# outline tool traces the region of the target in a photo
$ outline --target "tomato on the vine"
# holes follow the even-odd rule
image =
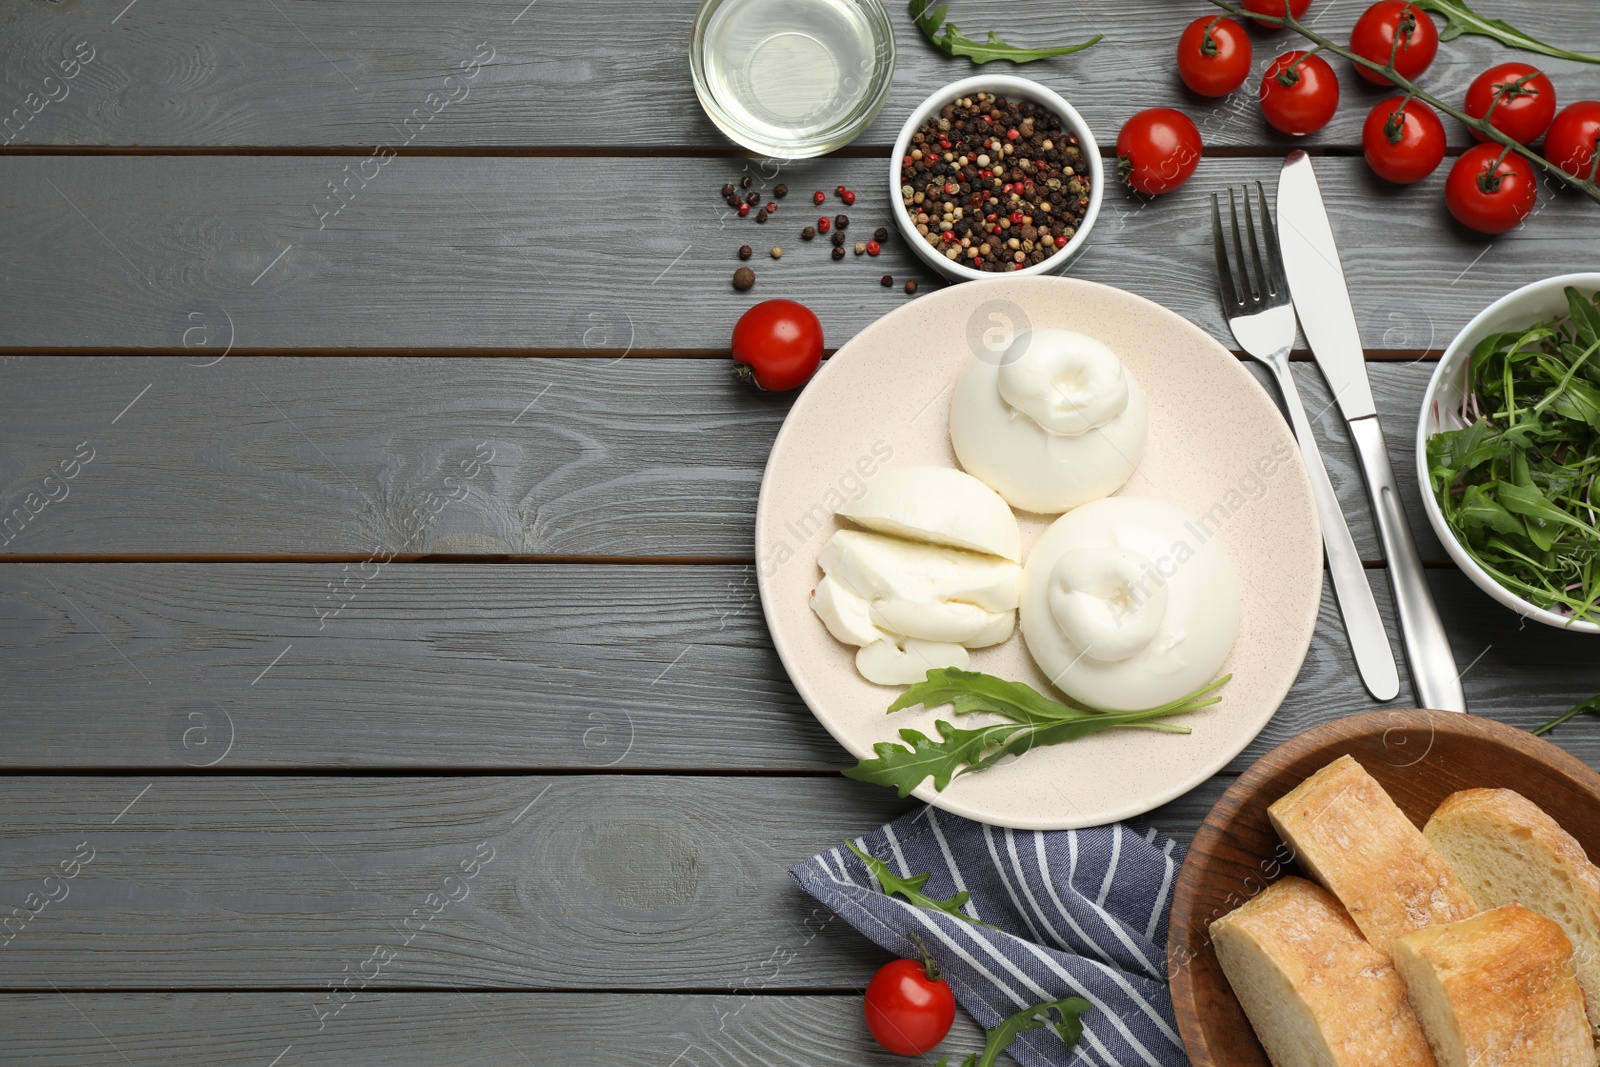
[[[810,309],[794,301],[775,299],[756,304],[742,315],[735,326],[731,343],[734,375],[767,391],[787,391],[803,385],[817,369],[823,352],[823,332],[818,318]]]
[[[1195,171],[1201,155],[1202,144],[1199,130],[1191,119],[1181,112],[1170,108],[1151,108],[1134,114],[1122,127],[1117,140],[1118,170],[1124,182],[1138,192],[1148,195],[1163,194],[1181,186]]]
[[[1535,67],[1521,62],[1508,62],[1493,67],[1479,75],[1468,88],[1463,109],[1474,118],[1487,120],[1491,126],[1524,145],[1530,144],[1546,131],[1557,110],[1556,94],[1550,79]],[[1479,141],[1488,141],[1486,137],[1474,129],[1471,134]]]
[[[1177,67],[1181,79],[1194,92],[1210,97],[1224,96],[1238,88],[1248,78],[1252,62],[1252,47],[1245,29],[1227,16],[1201,16],[1191,22],[1180,37],[1177,53]]]
[[[1310,6],[1311,0],[1242,0],[1241,5],[1247,12],[1278,17],[1283,17],[1287,13],[1298,19],[1302,18]],[[1259,25],[1271,27],[1273,24],[1257,19],[1251,19]]]
[[[956,1003],[949,985],[925,956],[923,961],[897,958],[876,971],[865,990],[864,1013],[868,1029],[880,1045],[891,1053],[904,1056],[921,1056],[937,1046],[949,1032],[954,1019]]]
[[[1381,65],[1388,65],[1392,54],[1395,71],[1403,77],[1413,80],[1429,66],[1437,54],[1439,39],[1437,28],[1429,16],[1406,0],[1378,0],[1361,15],[1352,30],[1349,48],[1358,55]],[[1367,81],[1384,86],[1393,84],[1390,79],[1356,63],[1356,72]]]
[[[1331,66],[1319,56],[1298,49],[1281,55],[1267,69],[1260,85],[1260,107],[1268,123],[1281,132],[1293,135],[1312,134],[1327,125],[1336,111],[1339,99],[1339,82]]]
[[[1374,172],[1388,181],[1403,184],[1415,182],[1431,174],[1443,159],[1446,147],[1446,132],[1437,114],[1428,104],[1414,98],[1392,97],[1373,108],[1363,125],[1362,142],[1366,161]]]
[[[1594,181],[1600,166],[1600,101],[1579,101],[1564,108],[1553,119],[1545,135],[1544,156],[1568,174]]]
[[[1447,206],[1453,216],[1465,226],[1484,234],[1499,234],[1515,228],[1530,214],[1536,201],[1537,185],[1532,166],[1525,158],[1495,144],[1483,144],[1467,149],[1458,159],[1447,178],[1445,192]]]

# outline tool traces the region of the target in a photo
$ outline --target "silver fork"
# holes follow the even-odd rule
[[[1366,574],[1322,459],[1287,360],[1296,335],[1296,319],[1264,190],[1258,180],[1259,217],[1268,253],[1264,262],[1247,185],[1243,189],[1245,230],[1248,235],[1250,258],[1248,265],[1233,188],[1228,189],[1233,253],[1231,265],[1217,195],[1212,193],[1213,238],[1224,314],[1237,341],[1247,353],[1270,368],[1277,379],[1310,481],[1320,520],[1326,554],[1333,585],[1359,671],[1368,690],[1379,700],[1393,699],[1400,691],[1396,662]]]

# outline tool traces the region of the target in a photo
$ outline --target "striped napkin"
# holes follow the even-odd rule
[[[989,826],[925,807],[857,840],[854,844],[901,876],[932,874],[922,892],[941,901],[963,890],[972,894],[964,910],[987,925],[980,926],[885,895],[864,863],[841,845],[791,869],[791,876],[806,891],[883,948],[902,957],[920,958],[906,931],[918,934],[948,981],[959,1003],[986,1029],[1031,1004],[1077,995],[1094,1006],[1082,1016],[1084,1035],[1072,1051],[1048,1028],[1021,1034],[1006,1051],[1025,1067],[1187,1067],[1168,992],[1165,951],[1172,886],[1185,850],[1153,828],[1130,823],[1062,831],[1022,831]],[[950,1058],[957,1064],[968,1049]]]

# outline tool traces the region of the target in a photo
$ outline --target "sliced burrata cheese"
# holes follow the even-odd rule
[[[951,442],[961,465],[1016,508],[1047,514],[1059,513],[1113,493],[1128,480],[1142,455],[1148,431],[1148,408],[1141,388],[1111,349],[1093,338],[1066,329],[1040,328],[1020,331],[997,360],[990,356],[975,358],[957,378],[950,417]]]
[[[845,505],[837,513],[868,529],[916,540],[995,555],[1015,562],[1021,559],[1020,533],[1012,510],[997,492],[971,475],[951,467],[911,466],[883,470],[860,498]]]
[[[1001,557],[865,531],[839,530],[825,544],[817,561],[825,574],[811,594],[811,605],[831,634],[840,641],[858,646],[857,667],[864,677],[881,685],[906,684],[919,681],[934,667],[967,665],[966,650],[1003,642],[1014,631],[1022,567]]]
[[[1155,707],[1185,696],[1216,677],[1236,637],[1240,606],[1239,585],[1226,552],[1213,533],[1164,501],[1137,497],[1113,497],[1090,502],[1062,516],[1043,533],[1032,548],[1023,571],[1020,622],[1026,647],[1042,671],[1061,692],[1090,706],[1113,710],[1133,710]]]

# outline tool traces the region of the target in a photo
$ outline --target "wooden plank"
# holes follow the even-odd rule
[[[9,769],[241,770],[369,768],[506,771],[677,770],[832,774],[850,763],[846,754],[805,711],[770,647],[748,568],[664,566],[392,566],[359,589],[349,607],[321,628],[312,606],[343,573],[337,564],[52,564],[0,567],[0,702],[7,729],[0,766]],[[1473,711],[1530,729],[1596,690],[1588,638],[1522,623],[1450,569],[1430,572]],[[1229,769],[1238,771],[1276,744],[1317,723],[1374,706],[1356,678],[1338,611],[1325,589],[1321,617],[1305,666],[1277,716]],[[1559,731],[1557,741],[1600,765],[1600,725],[1581,720]],[[1372,572],[1391,634],[1396,634],[1386,578]],[[1413,704],[1408,681],[1393,706]],[[1540,679],[1536,698],[1526,688],[1529,676]]]
[[[1,63],[5,109],[26,108],[0,136],[13,145],[244,146],[369,146],[410,142],[418,148],[560,146],[670,147],[726,145],[696,103],[686,60],[696,0],[663,0],[643,17],[624,0],[528,6],[524,0],[367,3],[301,0],[279,6],[182,0],[124,11],[126,0],[88,0],[75,4],[8,4],[0,18],[0,35],[14,43]],[[1082,54],[1025,67],[1022,72],[1063,91],[1108,148],[1128,113],[1151,105],[1180,106],[1195,116],[1211,146],[1281,148],[1290,141],[1266,128],[1255,104],[1255,86],[1271,58],[1301,41],[1286,33],[1255,33],[1255,73],[1243,91],[1222,102],[1202,100],[1181,88],[1171,60],[1180,29],[1209,6],[1131,5],[1107,14],[998,0],[964,0],[950,14],[977,37],[992,27],[1019,44],[1050,44],[1105,33],[1106,41]],[[977,69],[937,53],[919,37],[900,3],[889,5],[899,57],[887,106],[859,146],[890,146],[906,114],[928,93]],[[1549,0],[1541,4],[1502,5],[1496,13],[1546,40],[1600,53],[1587,0]],[[1479,71],[1512,55],[1484,38],[1463,38],[1446,44],[1424,82],[1453,101]],[[1345,105],[1312,145],[1356,145],[1367,110],[1382,96],[1339,62]],[[1577,63],[1540,58],[1566,100],[1600,95],[1600,72]],[[1343,40],[1362,7],[1323,3],[1315,27]],[[91,62],[71,81],[44,83],[82,42],[93,52]],[[445,81],[476,57],[484,64],[469,81]]]
[[[791,399],[757,394],[731,379],[722,360],[467,359],[449,360],[321,358],[229,359],[208,367],[171,359],[29,358],[0,364],[0,387],[11,404],[0,424],[0,557],[64,553],[171,554],[424,554],[750,557],[760,474]],[[1434,363],[1369,365],[1398,480],[1424,559],[1447,559],[1420,509],[1413,446],[1419,400]],[[1342,419],[1320,371],[1298,362],[1293,369],[1308,412],[1318,416],[1318,441],[1363,558],[1381,559],[1365,488]],[[1250,364],[1273,397],[1277,390],[1264,368]]]
[[[883,160],[834,158],[793,165],[774,176],[796,190],[766,226],[733,216],[717,191],[742,165],[726,159],[393,158],[364,178],[351,161],[322,157],[7,157],[0,158],[1,220],[8,232],[7,313],[0,325],[0,348],[205,348],[211,359],[229,337],[239,349],[416,348],[462,352],[477,347],[574,351],[610,356],[669,349],[722,350],[739,315],[758,299],[789,296],[821,311],[828,342],[837,346],[869,322],[907,302],[899,287],[880,287],[881,273],[937,285],[896,237],[879,258],[831,261],[825,243],[799,241],[800,228],[816,218],[805,194],[845,183],[862,192],[852,214],[859,236],[889,220]],[[1538,212],[1508,245],[1469,235],[1447,217],[1436,180],[1407,188],[1380,188],[1357,158],[1317,161],[1366,347],[1439,352],[1473,313],[1524,280],[1589,266],[1598,208],[1579,196],[1544,193]],[[1279,159],[1209,158],[1186,187],[1149,204],[1113,188],[1075,276],[1128,289],[1170,307],[1232,345],[1214,293],[1208,194],[1252,178],[1275,184]],[[756,259],[757,286],[743,295],[729,286],[742,243],[786,250],[782,260]],[[617,194],[593,197],[583,191],[600,181]],[[328,183],[349,181],[337,199]]]
[[[859,991],[885,956],[794,886],[786,867],[912,809],[890,792],[844,779],[647,777],[629,775],[554,778],[96,777],[0,778],[6,825],[0,829],[6,903],[21,903],[31,891],[57,895],[6,944],[0,990],[271,989],[305,989],[301,1011],[330,1030],[363,1007],[359,997],[398,989],[651,990]],[[1220,779],[1156,813],[1152,823],[1170,832],[1191,832],[1224,785]],[[321,1016],[341,1003],[326,988],[348,976],[358,998],[334,1019]],[[70,881],[40,888],[74,854],[90,858]]]
[[[11,994],[4,999],[8,1025],[0,1040],[0,1052],[12,1067],[59,1067],[95,1062],[163,1063],[172,1067],[265,1067],[281,1054],[280,1067],[331,1067],[359,1061],[402,1067],[477,1067],[574,1062],[600,1067],[741,1067],[751,1064],[889,1067],[904,1061],[878,1048],[864,1028],[859,995],[751,996],[742,989],[737,993],[709,994],[365,993],[319,1032],[309,993]],[[981,1048],[982,1033],[963,1011],[942,1048],[963,1053]],[[840,923],[823,936],[851,937]]]

